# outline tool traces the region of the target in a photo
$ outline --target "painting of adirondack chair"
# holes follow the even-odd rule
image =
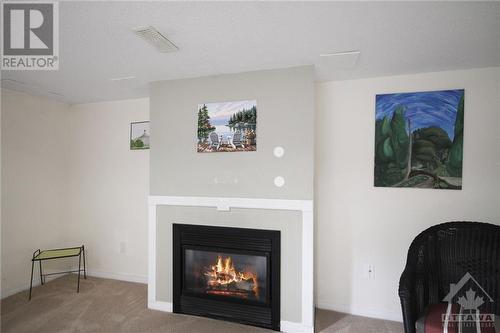
[[[220,143],[218,134],[214,132],[210,133],[210,145],[211,149],[213,149],[218,150],[220,146]]]
[[[256,129],[257,123],[257,102],[254,100],[244,100],[242,101],[237,101],[214,103],[206,103],[198,105],[198,135],[197,152],[202,153],[225,152],[238,152],[257,151]]]
[[[232,145],[235,149],[239,147],[244,148],[244,146],[242,140],[242,136],[241,132],[237,131],[239,132],[234,133],[232,141]]]

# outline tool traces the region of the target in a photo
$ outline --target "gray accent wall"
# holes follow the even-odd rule
[[[262,71],[180,80],[155,82],[151,84],[150,116],[151,120],[151,195],[269,198],[290,199],[313,199],[314,99],[313,66],[286,69]],[[197,153],[197,118],[198,104],[216,102],[246,100],[257,99],[257,152],[207,153]],[[284,176],[286,185],[278,189],[273,183],[275,176]],[[273,150],[275,146],[285,147],[285,155],[281,158],[274,157]]]
[[[314,97],[313,66],[263,71],[151,83],[150,111],[151,131],[150,169],[150,195],[173,196],[198,196],[313,200],[314,140]],[[218,211],[214,208],[162,206],[157,209],[156,297],[158,301],[172,302],[172,223],[181,223],[277,230],[281,230],[281,320],[300,323],[302,310],[301,268],[302,264],[302,212],[253,209],[233,209],[229,212]],[[205,103],[235,101],[240,100],[257,100],[257,152],[207,153],[197,153],[197,119],[198,105]],[[272,150],[277,146],[283,146],[286,152],[282,158],[275,158]],[[285,177],[285,185],[279,188],[274,185],[275,176]]]
[[[157,287],[156,294],[158,301],[172,302],[172,227],[173,223],[248,228],[275,230],[281,230],[281,319],[293,322],[301,322],[302,300],[301,293],[302,231],[302,219],[301,212],[253,209],[233,209],[229,212],[221,212],[213,208],[162,206],[157,209],[157,219],[158,223],[157,232]]]

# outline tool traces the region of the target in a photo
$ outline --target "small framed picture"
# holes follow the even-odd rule
[[[150,149],[150,121],[143,121],[141,122],[132,122],[130,128],[130,150],[135,150]]]

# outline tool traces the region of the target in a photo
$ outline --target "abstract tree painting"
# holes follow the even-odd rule
[[[375,187],[406,187],[444,189],[462,189],[462,183],[464,112],[464,89],[408,93],[383,94],[376,96],[375,159],[374,182]]]

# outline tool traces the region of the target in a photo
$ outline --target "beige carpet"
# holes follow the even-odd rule
[[[166,313],[147,309],[147,285],[141,284],[89,277],[81,283],[80,294],[76,294],[76,276],[70,275],[61,277],[33,290],[33,299],[28,303],[27,292],[18,293],[1,301],[1,332],[8,333],[35,332],[39,333],[74,332],[96,332],[109,333],[122,332],[139,333],[143,332],[182,333],[268,333],[273,331],[198,317]],[[402,332],[402,325],[398,323],[353,316],[322,310],[317,310],[316,332],[329,333],[371,333],[398,333]]]

